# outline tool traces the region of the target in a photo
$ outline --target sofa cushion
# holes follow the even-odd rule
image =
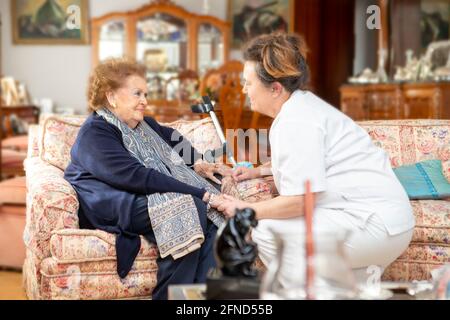
[[[25,247],[22,238],[26,220],[25,215],[25,205],[0,205],[0,266],[4,267],[21,268],[23,264],[25,256]]]
[[[26,158],[26,154],[23,152],[7,149],[2,149],[1,154],[1,164],[3,168],[10,167],[21,167],[23,166],[23,162]]]
[[[450,262],[450,246],[446,246],[427,244],[418,243],[412,242],[405,252],[384,271],[383,280],[390,281],[397,281],[430,280],[432,270],[440,267],[444,264]]]
[[[26,179],[23,175],[23,177],[19,177],[6,180],[0,182],[0,204],[11,204],[22,205],[24,208],[26,204]]]
[[[197,151],[203,154],[208,150],[219,148],[222,145],[216,131],[213,123],[210,118],[206,118],[201,120],[196,121],[180,120],[171,123],[161,124],[170,127],[180,132],[183,136],[189,140],[191,144],[195,147]]]
[[[431,271],[450,261],[450,202],[442,200],[421,200],[417,201],[411,201],[416,222],[416,226],[414,230],[412,241],[407,250],[386,269],[383,275],[383,279],[387,281],[400,281],[427,280],[431,279]]]
[[[3,139],[1,143],[2,148],[10,149],[18,151],[26,152],[28,148],[28,135],[23,135],[19,136],[15,136]]]
[[[388,121],[385,120],[381,121],[371,121],[359,122],[359,125],[367,131],[373,140],[375,144],[383,149],[389,154],[392,166],[395,167],[411,164],[425,160],[438,159],[444,162],[450,161],[450,152],[449,148],[450,144],[450,120],[392,120]],[[444,163],[444,168],[447,168],[448,164]]]
[[[121,279],[117,274],[115,260],[78,263],[74,264],[66,263],[59,263],[55,258],[46,258],[42,263],[40,272],[41,274],[40,299],[68,299],[72,300],[85,299],[122,299],[151,298],[151,294],[156,284],[156,274],[157,267],[155,259],[136,260],[130,272],[125,279]]]
[[[116,260],[115,235],[98,230],[65,229],[54,231],[50,241],[50,249],[53,258],[57,259],[59,263],[71,263],[108,260]],[[141,236],[141,247],[137,259],[156,259],[158,255],[158,251],[156,245],[150,243]]]
[[[77,137],[80,128],[85,121],[87,117],[65,117],[51,116],[45,120],[42,126],[42,130],[40,142],[40,156],[42,160],[57,167],[62,170],[65,170],[70,161],[70,151]]]
[[[412,241],[416,243],[435,244],[446,245],[450,246],[450,201],[436,200],[420,200],[418,201],[411,201],[411,203],[416,221],[416,227],[415,227]]]

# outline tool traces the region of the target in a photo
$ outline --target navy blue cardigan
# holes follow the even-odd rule
[[[124,278],[128,274],[139,251],[141,243],[139,235],[131,233],[131,215],[136,198],[141,195],[170,192],[189,194],[202,199],[206,190],[190,186],[162,173],[144,166],[128,152],[123,143],[121,132],[118,128],[110,124],[94,112],[86,121],[81,128],[71,151],[71,162],[67,168],[64,177],[74,188],[77,193],[80,206],[78,211],[80,228],[87,229],[97,229],[116,234],[117,270],[120,277]],[[170,141],[174,130],[160,125],[153,118],[145,117],[145,121],[173,148],[177,143],[190,143],[179,134],[180,141]],[[186,164],[192,167],[193,163],[201,155],[189,144],[187,148],[181,148],[180,155],[183,156],[183,150],[190,150],[190,156],[191,162]]]

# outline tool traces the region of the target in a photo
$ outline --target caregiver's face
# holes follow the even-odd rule
[[[122,87],[114,91],[115,109],[113,105],[112,111],[117,115],[119,119],[126,123],[131,128],[135,128],[144,118],[145,109],[148,103],[147,100],[148,93],[146,80],[141,77],[136,75],[133,75],[126,78]]]
[[[244,83],[243,92],[249,97],[251,108],[254,111],[264,114],[266,114],[270,107],[273,102],[272,92],[270,87],[265,86],[259,78],[256,72],[256,62],[250,61],[246,61],[244,67],[243,75]]]

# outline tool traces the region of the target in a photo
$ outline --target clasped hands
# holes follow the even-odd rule
[[[221,184],[219,180],[213,175],[217,173],[223,176],[233,176],[234,181],[238,182],[259,177],[259,170],[242,167],[239,167],[234,170],[222,164],[212,164],[204,162],[199,162],[194,165],[194,170],[201,176],[209,179],[219,184]],[[202,200],[207,203],[212,207],[223,213],[225,217],[230,218],[234,216],[236,209],[243,209],[249,207],[249,203],[240,200],[226,194],[214,195],[206,192]]]

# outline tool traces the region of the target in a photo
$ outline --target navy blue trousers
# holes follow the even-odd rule
[[[193,197],[194,201],[199,213],[200,222],[205,236],[205,240],[200,249],[175,260],[170,256],[164,258],[158,257],[157,262],[158,269],[157,276],[157,284],[152,295],[152,299],[157,300],[167,300],[169,285],[180,284],[205,283],[207,274],[210,269],[216,266],[214,255],[214,243],[217,231],[217,227],[207,218],[206,213],[207,208],[204,202],[200,198]],[[148,211],[147,197],[143,196],[137,198],[131,221],[132,223],[132,232],[138,234],[142,235],[150,242],[156,244],[155,236],[151,226]]]

